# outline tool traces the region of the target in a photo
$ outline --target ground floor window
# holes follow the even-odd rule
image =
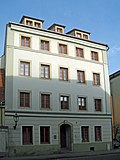
[[[82,142],[89,142],[89,127],[87,126],[82,126],[81,129],[82,138]]]
[[[101,141],[102,140],[101,135],[101,126],[95,126],[95,141]]]
[[[48,126],[41,126],[40,129],[40,143],[43,144],[50,144],[50,127]]]
[[[33,144],[33,127],[31,126],[22,126],[22,144],[25,145],[29,145]]]

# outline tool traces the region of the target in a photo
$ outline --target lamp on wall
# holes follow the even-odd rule
[[[14,129],[16,129],[18,121],[19,121],[19,116],[17,115],[17,111],[13,117],[14,123],[15,121]]]

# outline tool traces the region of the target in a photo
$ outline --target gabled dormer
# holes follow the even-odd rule
[[[90,33],[85,31],[76,29],[72,29],[72,30],[66,33],[67,34],[69,34],[75,36],[79,38],[88,39],[88,41],[90,37]]]
[[[41,28],[42,28],[42,25],[44,21],[39,19],[34,18],[26,16],[23,16],[20,22],[22,24],[27,25],[32,27]]]
[[[57,24],[54,24],[52,25],[47,29],[50,30],[60,33],[64,33],[65,26]]]

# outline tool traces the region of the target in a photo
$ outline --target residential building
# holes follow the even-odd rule
[[[112,110],[112,122],[113,134],[113,138],[116,138],[120,140],[120,115],[119,117],[120,113],[120,70],[110,75],[110,79],[111,95],[111,102],[112,106],[111,104]]]
[[[66,150],[74,152],[80,152],[94,150],[106,150],[111,148],[112,141],[111,128],[110,92],[108,66],[107,52],[108,45],[90,40],[90,33],[82,30],[74,29],[66,33],[64,32],[65,26],[57,24],[54,24],[47,29],[42,28],[44,20],[35,19],[31,17],[23,16],[20,23],[9,22],[6,27],[5,50],[4,54],[5,66],[5,103],[6,107],[5,116],[5,123],[9,128],[9,133],[8,137],[9,141],[9,155],[17,155],[39,153],[54,152]]]

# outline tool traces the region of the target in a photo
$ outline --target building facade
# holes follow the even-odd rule
[[[119,139],[120,141],[120,115],[119,117],[120,113],[120,88],[119,90],[120,82],[120,70],[110,75],[110,84],[111,92],[112,106],[111,104],[112,108],[112,123],[113,133],[113,137]]]
[[[57,24],[54,24],[47,29],[42,29],[43,20],[35,19],[24,15],[19,23],[15,23],[11,22],[7,24],[6,31],[5,52],[4,56],[5,64],[5,93],[6,113],[5,111],[6,124],[9,128],[9,153],[12,155],[17,155],[38,153],[67,151],[80,152],[94,150],[103,150],[110,149],[112,140],[111,131],[110,91],[107,53],[108,45],[96,42],[90,40],[90,33],[82,30],[74,29],[64,34],[65,26]],[[19,117],[17,124],[15,126],[13,118],[16,113]]]

